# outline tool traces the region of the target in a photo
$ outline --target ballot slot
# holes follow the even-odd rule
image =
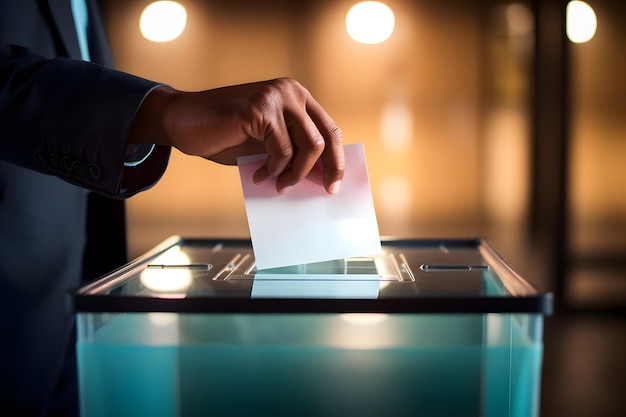
[[[289,280],[293,279],[304,280],[353,280],[414,281],[414,275],[403,253],[385,253],[371,257],[363,257],[347,258],[322,262],[296,265],[258,270],[253,256],[249,253],[238,253],[214,275],[213,280],[219,281],[236,280],[247,280],[262,279]]]

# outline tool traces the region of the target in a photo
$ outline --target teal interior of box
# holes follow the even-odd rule
[[[103,416],[465,416],[532,417],[538,414],[542,351],[542,317],[551,311],[550,296],[536,291],[495,254],[484,241],[388,241],[379,257],[347,260],[268,271],[256,271],[248,243],[239,241],[189,240],[175,238],[128,265],[76,291],[74,300],[79,332],[77,346],[82,416]]]

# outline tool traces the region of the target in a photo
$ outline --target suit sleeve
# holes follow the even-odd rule
[[[96,64],[67,58],[47,59],[19,46],[0,46],[0,158],[15,164],[47,174],[55,175],[67,181],[107,196],[118,198],[127,198],[154,185],[165,172],[171,148],[157,146],[146,161],[137,166],[124,167],[129,132],[136,114],[144,99],[159,84]]]

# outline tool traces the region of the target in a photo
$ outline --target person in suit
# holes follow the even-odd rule
[[[292,79],[284,78],[197,92],[185,92],[113,69],[111,56],[96,0],[82,0],[89,19],[78,23],[75,0],[0,0],[0,334],[0,410],[10,416],[76,415],[77,404],[72,337],[74,322],[64,303],[67,291],[126,262],[124,199],[153,186],[165,172],[171,148],[223,164],[234,164],[238,156],[266,152],[268,156],[266,164],[255,173],[255,181],[275,181],[277,192],[285,192],[308,173],[320,157],[324,165],[324,186],[329,193],[337,192],[344,170],[342,134],[334,121],[304,87]],[[85,55],[85,42],[80,42],[81,26],[87,36],[89,62],[79,59]]]

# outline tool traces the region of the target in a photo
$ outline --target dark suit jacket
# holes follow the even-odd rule
[[[155,184],[166,168],[170,148],[157,147],[149,159],[136,168],[124,167],[128,133],[136,113],[144,98],[158,84],[110,69],[111,57],[95,0],[88,0],[90,19],[89,41],[92,61],[104,64],[98,65],[61,57],[80,58],[80,53],[69,0],[0,0],[0,339],[0,408],[12,415],[35,415],[50,398],[69,338],[73,319],[65,304],[66,291],[80,284],[81,279],[90,278],[119,266],[125,261],[126,251],[123,207],[121,201],[103,197],[126,198]]]

